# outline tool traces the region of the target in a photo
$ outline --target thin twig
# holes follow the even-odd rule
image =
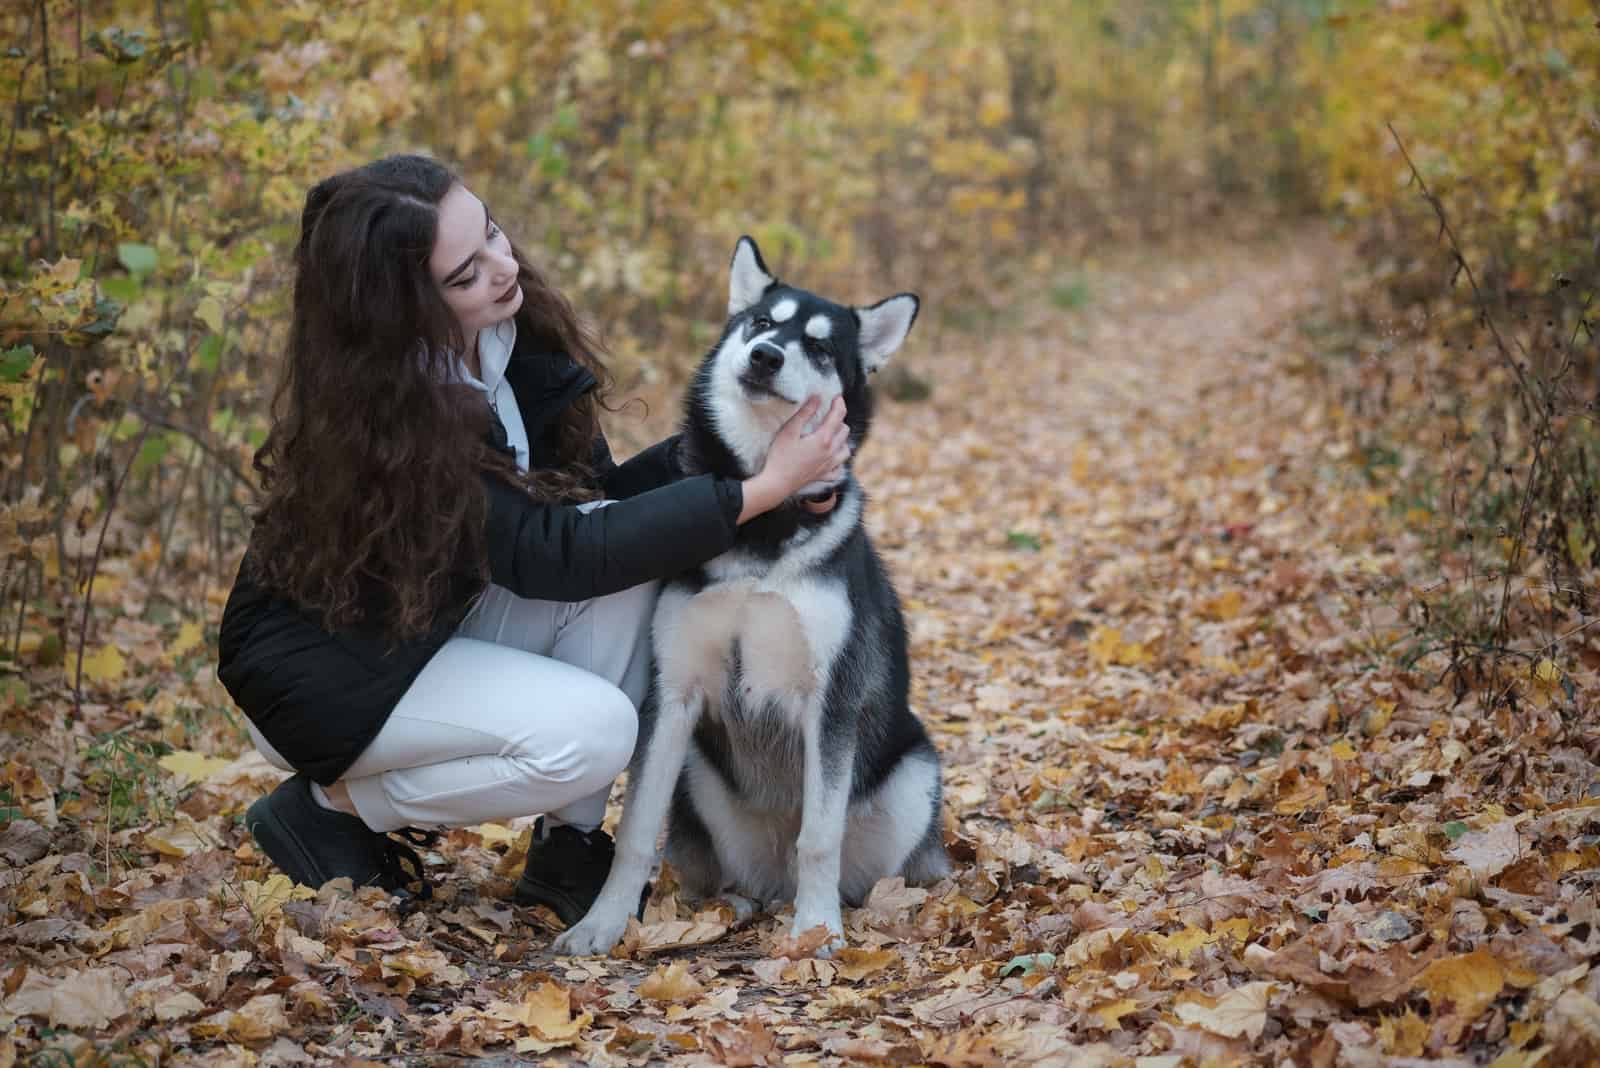
[[[148,425],[179,433],[190,439],[213,462],[233,476],[236,481],[250,489],[255,489],[255,483],[232,461],[214,446],[196,429],[173,421],[159,414],[130,403],[126,405],[126,410],[137,416]]]
[[[105,539],[118,499],[150,429],[150,424],[146,423],[135,442],[128,460],[108,500],[101,528],[90,564],[84,596],[77,655],[74,688],[74,716],[81,716],[82,696],[82,676],[88,623],[92,605],[92,592]]]

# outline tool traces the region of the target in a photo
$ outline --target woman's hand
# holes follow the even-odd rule
[[[809,483],[836,481],[843,477],[843,465],[849,458],[848,427],[844,424],[845,404],[842,397],[836,397],[816,430],[806,433],[805,427],[820,406],[820,397],[809,397],[782,427],[775,438],[760,473],[743,482],[744,504],[738,522],[742,523],[776,507]]]

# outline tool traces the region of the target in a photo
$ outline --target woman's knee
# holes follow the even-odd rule
[[[638,730],[637,713],[632,702],[621,689],[595,677],[593,684],[563,695],[561,715],[565,725],[558,740],[545,731],[523,740],[513,758],[524,767],[530,779],[567,786],[580,795],[592,792],[613,780],[629,764]]]
[[[583,714],[587,726],[585,744],[596,777],[607,782],[613,779],[627,767],[637,739],[638,717],[634,704],[620,688],[607,686],[587,704]]]

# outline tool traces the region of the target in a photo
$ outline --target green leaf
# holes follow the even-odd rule
[[[153,434],[146,439],[132,465],[133,474],[142,476],[157,467],[170,450],[171,444],[168,434]]]
[[[1469,831],[1468,825],[1461,821],[1452,821],[1443,825],[1444,833],[1453,841],[1458,840]]]
[[[131,303],[142,294],[142,282],[140,276],[111,276],[98,279],[98,286],[106,295],[125,304]]]
[[[1042,543],[1039,537],[1035,534],[1019,531],[1012,531],[1007,533],[1007,542],[1010,547],[1025,549],[1031,551],[1038,551],[1042,549]]]
[[[999,976],[1003,978],[1013,974],[1028,975],[1053,969],[1057,959],[1054,953],[1043,952],[1016,956],[999,970]]]
[[[35,352],[31,344],[25,344],[0,352],[0,383],[12,384],[20,382],[32,367],[35,360]]]
[[[118,248],[118,257],[123,266],[133,274],[141,276],[154,271],[158,262],[156,250],[148,245],[136,243],[119,243]]]
[[[215,372],[218,367],[223,345],[222,337],[214,333],[208,335],[197,348],[191,361],[191,366],[198,367],[209,372]]]

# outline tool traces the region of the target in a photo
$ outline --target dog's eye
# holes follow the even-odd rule
[[[771,320],[765,317],[758,317],[751,322],[751,329],[753,333],[757,333],[764,332],[771,329],[774,325]]]
[[[807,337],[806,342],[807,347],[813,351],[823,356],[831,356],[832,352],[831,346],[825,341],[819,339]]]

